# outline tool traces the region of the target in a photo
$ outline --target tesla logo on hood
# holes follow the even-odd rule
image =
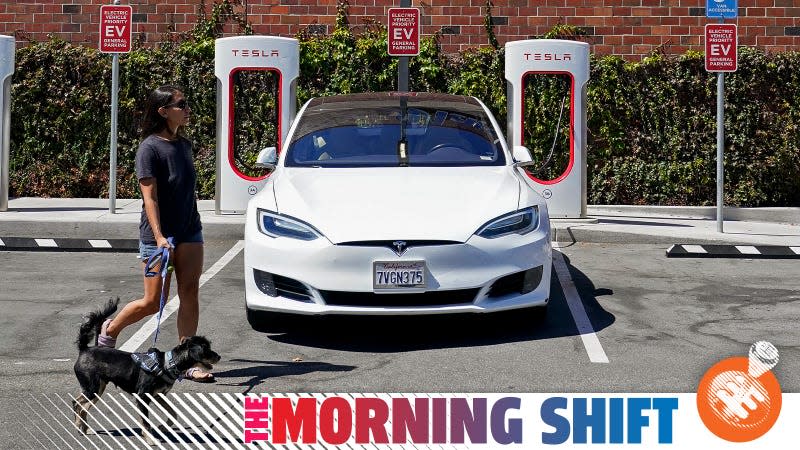
[[[394,241],[392,244],[394,252],[399,256],[402,256],[403,254],[407,249],[407,242],[405,241]]]

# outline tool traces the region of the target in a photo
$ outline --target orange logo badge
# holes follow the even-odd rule
[[[778,362],[778,352],[774,345],[764,340],[751,345],[748,357],[733,357],[725,359],[711,367],[702,378],[698,387],[697,398],[697,405],[700,418],[709,430],[720,438],[733,442],[745,442],[755,440],[769,431],[776,421],[780,412],[782,399],[780,385],[771,370]]]

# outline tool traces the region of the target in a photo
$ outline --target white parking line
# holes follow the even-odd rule
[[[157,315],[152,315],[131,338],[118,348],[123,351],[132,352],[139,348],[154,332],[156,328]],[[232,248],[215,263],[200,277],[199,286],[201,287],[211,278],[229,263],[243,248],[244,244],[244,240],[239,240]],[[173,312],[177,311],[179,304],[178,297],[176,294],[172,299],[167,302],[164,308],[161,319],[162,324]]]
[[[553,262],[561,286],[572,316],[591,362],[598,363],[609,363],[608,358],[592,326],[571,276],[568,268],[560,251],[553,251]],[[561,246],[557,243],[553,243],[553,250],[560,250]]]

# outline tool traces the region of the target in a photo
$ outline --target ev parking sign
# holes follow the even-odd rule
[[[738,16],[738,9],[737,0],[706,0],[706,18],[726,19],[735,18]]]
[[[406,7],[402,8],[389,8],[388,15],[388,54],[391,56],[415,56],[419,55],[420,49],[420,13],[418,8]]]
[[[132,6],[128,5],[101,5],[100,24],[100,33],[99,48],[102,53],[125,53],[130,52],[131,48],[132,26]]]
[[[737,68],[737,26],[734,24],[706,24],[705,29],[705,67],[708,72],[735,72]]]

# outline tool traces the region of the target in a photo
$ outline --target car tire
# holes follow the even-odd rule
[[[296,317],[290,314],[258,310],[247,308],[246,311],[247,320],[253,330],[264,333],[276,333],[290,331],[293,327],[293,323],[295,323]]]

